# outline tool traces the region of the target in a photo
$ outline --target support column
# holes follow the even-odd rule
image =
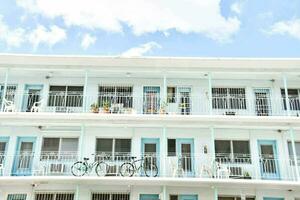
[[[212,165],[213,173],[212,172],[213,177],[216,177],[215,160],[216,162],[215,153],[215,132],[214,127],[211,126],[210,128],[211,136],[211,160],[208,159],[210,163],[208,164]]]
[[[295,164],[296,177],[298,181],[300,177],[299,176],[298,160],[297,157],[295,143],[294,136],[294,132],[293,128],[291,128],[289,129],[291,141],[293,153],[293,160]]]
[[[166,129],[167,128],[163,127],[162,141],[161,154],[161,158],[162,170],[161,174],[164,178],[166,175],[166,167],[167,151],[166,147],[167,145]]]
[[[82,124],[81,127],[81,131],[79,141],[79,146],[78,150],[79,148],[78,156],[79,160],[82,160],[83,158],[83,146],[84,142],[85,130],[85,125]]]
[[[85,70],[85,80],[84,85],[83,100],[83,112],[87,112],[87,91],[88,77],[88,70]]]
[[[213,200],[218,200],[218,191],[216,187],[215,186],[211,187],[213,188],[214,195],[213,196]]]
[[[209,109],[209,114],[212,115],[212,81],[211,72],[209,72],[208,75],[208,99],[209,103],[208,101]]]
[[[9,73],[9,69],[7,68],[5,73],[5,77],[4,88],[2,96],[1,111],[5,110],[4,109],[4,100],[6,96],[8,81]]]
[[[285,104],[287,111],[287,115],[290,116],[290,108],[288,95],[287,80],[286,76],[284,73],[283,75],[284,88],[285,92]]]
[[[163,102],[165,102],[166,104],[167,100],[167,80],[166,75],[164,75],[163,80],[163,92],[164,90],[163,95]]]
[[[75,198],[76,200],[80,200],[79,195],[79,185],[76,185],[76,189]]]
[[[167,196],[166,187],[167,186],[163,186],[163,198],[161,199],[166,200],[168,200]]]

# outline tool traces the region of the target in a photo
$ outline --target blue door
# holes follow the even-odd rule
[[[154,86],[145,86],[143,90],[143,113],[146,114],[156,114],[159,112],[160,106],[160,87]]]
[[[156,165],[158,170],[158,176],[159,174],[160,162],[159,158],[160,146],[160,142],[159,138],[142,138],[141,145],[141,152],[145,159],[145,162],[149,164],[149,171],[151,175],[151,165]]]
[[[276,141],[274,140],[259,140],[258,142],[259,154],[260,170],[262,178],[263,179],[280,179],[279,165],[278,160],[278,155]]]
[[[41,101],[41,100],[43,85],[25,85],[25,89],[23,97],[22,110],[24,112],[30,112],[31,108],[35,102],[37,102]]]
[[[194,140],[192,139],[176,139],[176,146],[178,159],[178,163],[179,169],[182,169],[184,173],[184,175],[191,176],[195,175],[194,174],[194,157],[193,159],[194,153]]]
[[[140,200],[159,200],[159,195],[157,194],[141,194],[140,196]]]
[[[19,137],[17,140],[16,151],[12,173],[13,176],[22,176],[31,175],[34,155],[35,144],[36,138],[34,137]]]
[[[198,200],[198,195],[179,195],[179,200]]]

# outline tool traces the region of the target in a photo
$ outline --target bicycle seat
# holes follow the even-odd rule
[[[88,161],[90,159],[86,157],[82,159],[85,161]]]

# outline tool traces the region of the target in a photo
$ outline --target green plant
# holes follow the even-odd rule
[[[98,112],[99,112],[99,105],[96,103],[95,103],[91,104],[90,108],[91,106],[91,111],[95,113]]]
[[[108,112],[110,108],[110,104],[109,101],[104,101],[103,103],[103,107],[104,111]]]

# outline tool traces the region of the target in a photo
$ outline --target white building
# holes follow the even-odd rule
[[[0,200],[176,200],[294,200],[300,198],[300,177],[299,172],[300,156],[300,59],[212,58],[141,58],[54,56],[0,55]],[[75,162],[89,158],[87,162],[96,165],[90,170],[83,163],[72,166]],[[87,170],[83,176],[78,177],[73,175],[81,175]]]

